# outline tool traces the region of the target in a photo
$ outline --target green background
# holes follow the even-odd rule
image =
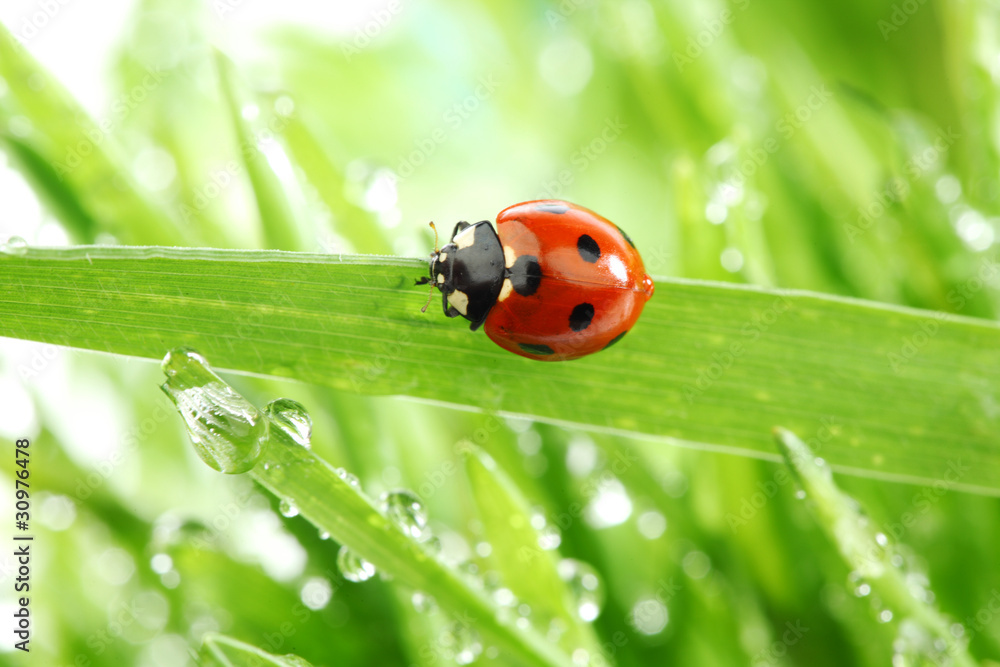
[[[989,3],[599,2],[413,2],[368,8],[338,32],[322,27],[280,27],[254,32],[239,27],[240,5],[150,0],[137,3],[117,41],[106,103],[84,115],[55,78],[34,79],[6,35],[0,55],[0,146],[74,244],[108,243],[425,256],[434,242],[426,223],[489,219],[517,200],[559,196],[594,209],[629,231],[652,274],[814,291],[993,321],[998,305],[995,237],[1000,209],[999,9]],[[357,474],[370,496],[403,485],[420,493],[446,549],[474,559],[483,570],[505,568],[470,549],[485,540],[482,481],[463,464],[461,442],[474,441],[494,458],[536,510],[561,529],[560,554],[592,563],[602,577],[606,603],[593,627],[606,655],[618,665],[886,665],[931,664],[930,651],[908,650],[912,627],[900,618],[879,622],[880,603],[863,594],[778,463],[397,399],[274,379],[225,376],[257,406],[284,395],[305,403],[313,417],[315,453]],[[0,362],[15,407],[32,404],[32,473],[38,485],[35,634],[31,656],[0,652],[1,664],[184,665],[207,631],[219,631],[276,654],[294,652],[316,665],[453,664],[436,646],[445,613],[417,614],[406,587],[387,581],[345,582],[335,567],[337,548],[303,519],[281,517],[276,500],[242,477],[221,477],[198,460],[173,408],[157,388],[164,376],[153,363],[57,348],[9,343]],[[843,476],[835,480],[899,546],[910,581],[959,626],[977,660],[1000,659],[999,500],[955,489],[946,470],[908,462],[924,472],[924,486]],[[940,382],[997,369],[992,337],[940,363]],[[606,528],[579,510],[604,494],[630,503],[628,519]],[[904,414],[913,395],[933,402],[937,384],[908,385],[897,376],[892,402],[858,407]],[[636,628],[635,605],[651,598],[664,604],[669,621],[654,633]],[[304,585],[317,576],[328,582],[333,598],[317,611],[303,607]],[[711,444],[770,450],[765,432],[709,438]],[[705,408],[706,429],[719,433],[753,418]],[[838,351],[839,320],[817,328],[816,358]],[[823,403],[826,384],[852,379],[823,369],[803,403]],[[467,333],[431,309],[435,337]],[[934,456],[963,456],[962,443],[941,439]],[[567,400],[548,416],[587,423]],[[413,394],[401,381],[365,390]],[[772,341],[757,354],[780,360],[783,348]],[[424,360],[431,368],[449,354],[443,345]],[[153,571],[157,553],[171,557],[166,573]],[[743,365],[740,387],[753,389],[754,375]],[[967,419],[961,408],[948,409],[941,421]],[[798,434],[815,445],[827,442],[819,431]],[[880,445],[891,459],[897,432]],[[797,396],[784,396],[781,405],[794,414]],[[927,412],[913,421],[932,428]]]

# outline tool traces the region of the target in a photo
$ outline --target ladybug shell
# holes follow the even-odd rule
[[[646,302],[653,294],[654,286],[631,239],[613,223],[588,209],[563,201],[542,200],[520,203],[504,210],[497,216],[497,229],[503,249],[507,276],[495,303],[486,317],[484,328],[490,339],[503,348],[519,355],[538,360],[565,360],[578,358],[601,350],[619,341],[636,322]]]

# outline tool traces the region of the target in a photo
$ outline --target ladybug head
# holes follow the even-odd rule
[[[481,326],[500,293],[505,273],[503,250],[495,231],[487,220],[472,224],[460,221],[456,226],[450,243],[430,254],[429,277],[418,279],[417,284],[430,284],[441,290],[443,310],[448,317],[463,316],[471,322],[470,328],[474,330]]]

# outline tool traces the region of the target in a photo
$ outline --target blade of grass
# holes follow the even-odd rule
[[[802,292],[782,292],[694,281],[662,280],[635,330],[613,349],[570,363],[541,363],[510,355],[455,321],[419,311],[427,292],[412,281],[426,272],[424,260],[361,256],[334,257],[301,253],[135,248],[84,247],[68,249],[30,249],[24,255],[0,257],[0,335],[155,359],[176,345],[191,345],[213,359],[219,368],[291,378],[353,392],[403,395],[457,405],[776,460],[769,438],[760,435],[779,422],[809,433],[828,425],[832,435],[823,454],[837,470],[899,480],[931,482],[957,458],[968,469],[955,488],[1000,496],[1000,325],[994,322]]]
[[[67,186],[48,162],[35,149],[31,144],[7,133],[0,133],[0,146],[13,160],[20,171],[33,187],[48,208],[62,223],[70,238],[80,243],[92,243],[96,238],[98,225],[84,208],[72,189]]]
[[[0,23],[0,75],[7,83],[9,94],[0,97],[0,126],[9,127],[13,119],[18,126],[28,125],[17,138],[22,146],[15,152],[23,159],[27,145],[34,157],[48,163],[48,168],[41,168],[37,159],[30,162],[18,159],[17,165],[31,170],[28,176],[35,184],[48,189],[44,200],[63,202],[52,211],[56,216],[68,209],[85,211],[89,217],[108,226],[107,230],[126,242],[180,244],[181,237],[175,222],[141,192],[115,149],[114,131],[122,116],[131,112],[131,100],[116,107],[111,117],[95,122],[54,77],[38,64]],[[160,72],[150,72],[144,85],[150,88],[160,85]],[[61,182],[57,183],[46,177],[53,172]]]
[[[503,618],[497,605],[479,583],[446,566],[375,507],[371,501],[343,471],[337,471],[310,450],[311,423],[302,405],[279,399],[260,411],[217,376],[208,366],[205,358],[188,350],[174,349],[164,358],[163,369],[168,379],[162,386],[184,420],[199,456],[214,469],[234,474],[248,473],[253,479],[318,528],[387,575],[412,588],[428,593],[461,622],[481,633],[508,658],[543,667],[569,667],[569,657],[544,639],[534,627],[518,627],[512,618]]]
[[[221,89],[240,148],[240,156],[246,169],[255,198],[266,246],[287,250],[295,250],[301,247],[298,232],[299,228],[291,199],[293,192],[301,195],[285,153],[270,128],[255,132],[242,112],[249,106],[237,84],[232,63],[221,53],[215,51],[215,61]],[[269,160],[280,160],[289,168],[283,178],[269,165]],[[272,127],[283,127],[288,121],[282,117],[276,117]]]
[[[256,647],[221,634],[211,633],[204,638],[203,645],[198,654],[198,660],[200,667],[275,667],[312,667],[311,663],[295,655],[289,655],[279,656],[268,653]]]
[[[895,551],[884,534],[877,534],[855,501],[837,487],[825,462],[815,456],[808,446],[787,429],[777,428],[774,432],[776,441],[788,465],[812,503],[818,523],[838,548],[843,559],[853,571],[895,614],[897,621],[909,619],[936,640],[924,642],[931,647],[939,642],[944,649],[925,656],[937,664],[953,664],[957,667],[976,667],[976,663],[968,653],[964,642],[951,633],[952,622],[926,600],[915,597],[905,578],[907,573],[893,561]]]
[[[559,619],[566,631],[561,639],[563,647],[584,648],[590,656],[599,654],[601,649],[592,627],[570,611],[573,604],[570,593],[558,575],[556,555],[539,547],[539,534],[532,524],[529,504],[514,483],[490,456],[471,444],[466,457],[466,468],[472,494],[475,498],[491,549],[490,566],[501,573],[503,585],[513,592],[518,601],[529,604],[533,621]]]

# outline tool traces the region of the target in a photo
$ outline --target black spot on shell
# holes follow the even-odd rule
[[[538,211],[556,214],[564,214],[570,209],[566,204],[562,203],[551,202],[549,203],[545,203],[537,204],[534,208]]]
[[[517,258],[514,264],[509,271],[509,276],[511,280],[514,291],[521,296],[530,296],[536,292],[539,286],[542,276],[540,265],[535,256],[524,255]]]
[[[573,308],[569,318],[569,323],[570,327],[573,331],[578,332],[583,330],[590,326],[595,313],[594,305],[587,303],[582,303]]]
[[[519,343],[518,345],[522,350],[531,354],[542,355],[552,355],[555,351],[549,346],[542,344],[535,344]]]
[[[624,239],[628,242],[631,247],[636,248],[635,244],[625,231],[616,225],[616,227]]]
[[[579,237],[577,243],[578,252],[583,260],[589,263],[596,263],[601,255],[600,247],[594,239],[588,235],[584,234]]]
[[[627,331],[621,333],[616,336],[610,341],[608,343],[603,349],[607,349],[614,345],[622,339],[626,335]]]

